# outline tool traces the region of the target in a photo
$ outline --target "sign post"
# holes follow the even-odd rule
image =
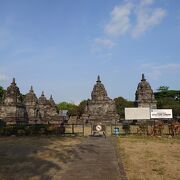
[[[149,120],[150,118],[150,108],[125,108],[125,119],[128,120]]]
[[[106,133],[105,135],[106,127],[107,126],[100,124],[102,123],[96,123],[98,124],[94,124],[92,127],[92,135],[95,136],[95,134],[101,135],[100,134],[100,132],[101,134],[102,132],[105,137],[106,139]]]
[[[173,117],[172,113],[172,109],[151,109],[151,119],[172,119]]]

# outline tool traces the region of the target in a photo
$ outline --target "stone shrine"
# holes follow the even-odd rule
[[[32,124],[38,123],[40,116],[39,112],[38,99],[36,95],[33,90],[33,89],[32,85],[31,88],[29,92],[29,93],[26,94],[24,100],[24,104],[25,104],[28,117],[29,123]]]
[[[100,76],[98,76],[96,83],[91,94],[91,100],[88,100],[87,103],[85,110],[85,112],[82,116],[82,118],[84,121],[85,122],[112,122],[116,120],[118,120],[119,117],[117,113],[116,114],[116,109],[115,102],[108,97],[107,92],[103,84],[101,83]]]
[[[7,89],[3,97],[3,101],[1,105],[0,112],[0,118],[5,119],[5,122],[9,123],[7,124],[22,123],[27,123],[26,113],[26,109],[24,104],[23,103],[22,95],[21,94],[19,88],[16,86],[15,79],[14,77],[13,80],[11,84]]]
[[[45,118],[47,115],[47,106],[48,102],[45,96],[43,90],[42,93],[38,100],[39,109],[40,113],[40,119],[42,119],[47,120]]]
[[[13,82],[11,84],[7,89],[7,90],[4,95],[2,101],[0,105],[0,119],[9,124],[23,123],[27,124],[61,124],[63,120],[61,116],[59,116],[57,108],[55,103],[51,95],[50,99],[48,101],[44,95],[44,91],[38,100],[37,95],[35,94],[32,85],[29,92],[24,96],[21,94],[19,89],[16,85],[15,80],[13,77]]]
[[[155,99],[153,91],[150,85],[146,80],[144,74],[142,74],[142,78],[140,83],[138,85],[135,95],[135,103],[137,107],[150,107],[152,109],[156,109],[157,107],[157,101]]]
[[[38,103],[39,102],[40,115],[40,119],[41,119],[45,122],[43,123],[50,124],[59,124],[59,122],[60,116],[59,116],[57,108],[52,96],[52,94],[49,100],[48,101],[44,95],[44,92],[42,92],[41,98],[40,96]]]

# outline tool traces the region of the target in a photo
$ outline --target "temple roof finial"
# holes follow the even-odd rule
[[[33,86],[31,84],[30,92],[33,92]]]
[[[15,78],[13,78],[12,84],[15,85],[16,85]]]
[[[51,93],[50,100],[54,99],[53,98],[52,95]]]
[[[44,96],[44,92],[43,90],[41,96]]]
[[[51,94],[50,98],[49,102],[50,102],[52,106],[55,106],[55,103],[53,98]]]
[[[143,72],[142,76],[142,80],[140,81],[145,81],[146,80]]]
[[[99,74],[97,78],[97,84],[98,82],[101,83],[101,82]]]

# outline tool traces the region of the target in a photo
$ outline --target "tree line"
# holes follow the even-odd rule
[[[158,91],[154,93],[155,97],[157,101],[157,107],[161,109],[172,109],[173,111],[174,118],[175,117],[180,117],[180,90],[169,90],[169,87],[165,86],[159,86],[161,87],[156,90]]]

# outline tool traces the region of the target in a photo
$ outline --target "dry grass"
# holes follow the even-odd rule
[[[180,139],[157,138],[147,137],[140,137],[130,136],[128,137],[122,137],[118,139],[119,143],[120,152],[123,162],[124,162],[125,170],[127,174],[129,180],[170,180],[176,179],[180,180]]]
[[[21,137],[23,138],[17,137],[10,137],[6,138],[0,138],[0,180],[12,179],[17,180],[31,179],[35,180],[44,179],[59,179],[60,175],[67,169],[69,163],[77,153],[74,147],[81,143],[81,138],[59,137]]]

